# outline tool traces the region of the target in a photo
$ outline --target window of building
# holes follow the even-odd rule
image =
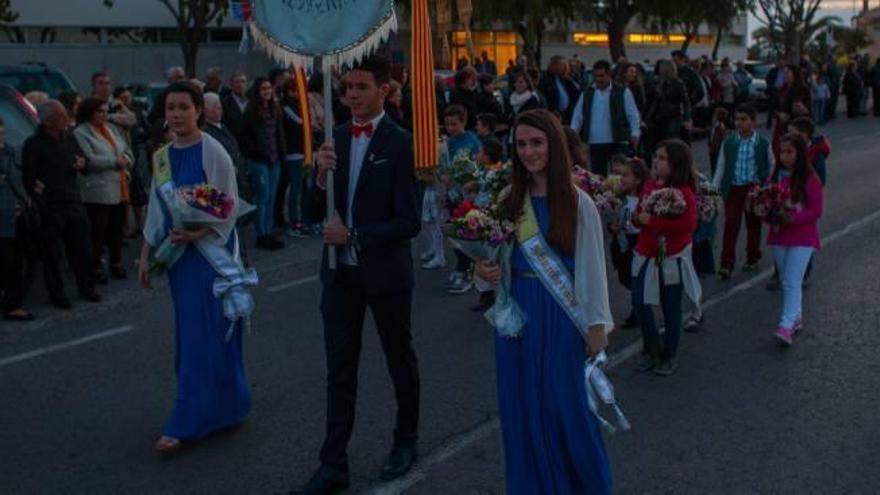
[[[646,33],[629,33],[625,35],[624,42],[629,45],[680,45],[684,43],[686,39],[685,35],[680,33],[668,34]],[[606,33],[592,32],[579,32],[573,34],[573,41],[575,44],[591,46],[607,46],[609,43],[609,38]],[[691,42],[692,45],[699,45],[710,46],[714,45],[716,36],[712,35],[696,35]]]
[[[607,46],[609,42],[609,36],[605,33],[591,33],[577,32],[573,34],[573,43],[581,45],[596,45]]]
[[[487,52],[489,59],[495,62],[499,72],[503,72],[510,60],[515,62],[519,51],[519,40],[516,32],[474,31],[472,34],[475,56],[480,57],[483,52]],[[452,59],[454,63],[463,58],[472,59],[468,50],[467,35],[465,31],[457,31],[452,33]]]

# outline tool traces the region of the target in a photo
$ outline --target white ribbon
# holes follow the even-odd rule
[[[630,431],[631,426],[615,399],[613,386],[602,369],[608,361],[606,353],[602,350],[595,358],[589,359],[585,362],[584,375],[589,407],[600,423],[602,427],[611,434],[621,431]],[[605,419],[598,410],[600,400],[606,405],[612,408],[615,414],[614,423]]]

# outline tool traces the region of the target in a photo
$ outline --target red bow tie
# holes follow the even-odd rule
[[[367,138],[371,138],[374,132],[374,128],[372,123],[368,123],[363,125],[353,124],[352,131],[353,137],[358,138],[363,135]]]

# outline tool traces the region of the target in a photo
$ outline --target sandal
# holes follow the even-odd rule
[[[172,437],[165,436],[163,435],[160,439],[155,442],[154,447],[155,451],[161,454],[173,454],[178,452],[181,450],[182,444],[180,440]]]

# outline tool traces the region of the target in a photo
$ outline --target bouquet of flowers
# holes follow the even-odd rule
[[[603,219],[603,223],[613,223],[619,219],[620,215],[620,210],[623,205],[623,199],[611,189],[604,189],[591,195],[597,209]]]
[[[683,193],[677,189],[668,187],[653,190],[644,201],[644,208],[646,212],[653,216],[665,218],[672,218],[680,216],[684,214],[687,208],[687,204]],[[661,266],[665,260],[667,252],[665,236],[660,235],[658,242],[658,253],[656,259],[657,266]]]
[[[624,195],[623,189],[622,178],[620,175],[613,174],[609,174],[605,180],[603,185],[603,189],[612,191],[615,195],[620,196]]]
[[[591,195],[605,188],[605,180],[600,176],[580,167],[575,167],[572,174],[575,184],[585,192]]]
[[[781,223],[790,216],[793,206],[791,202],[791,197],[790,190],[778,183],[763,185],[756,185],[749,191],[746,204],[747,211],[756,216],[761,218],[766,222],[772,225],[777,225]]]
[[[466,150],[462,150],[453,158],[451,166],[450,174],[453,181],[460,186],[471,182],[479,180],[479,167]]]
[[[485,314],[486,319],[496,328],[500,335],[508,337],[517,337],[525,323],[525,316],[522,310],[510,296],[510,257],[513,247],[513,241],[517,228],[516,223],[502,216],[497,205],[486,208],[479,208],[469,201],[464,201],[456,210],[444,229],[445,233],[451,244],[476,261],[492,261],[500,265],[503,276],[496,293],[495,303]]]
[[[191,186],[180,187],[174,191],[173,199],[168,206],[172,216],[174,228],[182,229],[194,226],[208,226],[228,222],[235,213],[236,218],[249,212],[253,207],[245,204],[237,205],[233,198],[210,184],[204,183]],[[154,260],[149,269],[156,274],[164,271],[178,260],[185,250],[186,246],[172,245],[169,235],[157,249]]]
[[[720,211],[723,201],[719,190],[709,182],[700,182],[696,197],[697,207],[700,220],[704,222],[712,222],[716,218]]]
[[[512,169],[510,162],[507,162],[496,168],[488,168],[480,172],[479,177],[480,189],[475,201],[476,205],[484,208],[497,203],[500,195],[510,184]]]

